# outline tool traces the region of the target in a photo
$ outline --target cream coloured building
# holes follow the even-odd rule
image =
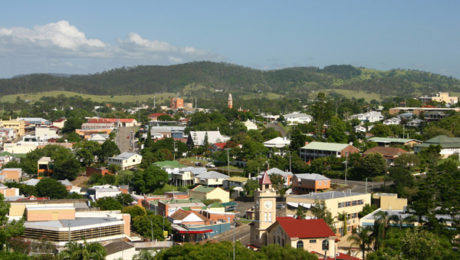
[[[366,204],[371,204],[371,193],[358,193],[347,191],[332,191],[328,192],[323,192],[300,195],[289,195],[285,198],[288,205],[301,205],[308,208],[317,203],[324,202],[326,209],[330,212],[332,217],[334,220],[334,226],[336,229],[337,235],[342,235],[344,232],[344,221],[339,220],[339,214],[346,214],[347,218],[346,219],[347,233],[351,232],[353,228],[357,228],[359,225],[359,218],[358,213],[361,212]],[[286,212],[289,214],[295,214],[295,210],[291,212]]]
[[[21,136],[25,135],[25,125],[24,121],[20,120],[0,120],[0,128],[10,128],[14,129],[17,135]]]
[[[189,197],[194,199],[205,200],[219,200],[222,202],[229,202],[229,192],[222,189],[223,188],[217,187],[208,187],[200,185],[198,185],[198,186],[190,190],[189,191]]]

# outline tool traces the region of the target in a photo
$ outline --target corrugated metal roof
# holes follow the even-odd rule
[[[337,152],[341,151],[350,145],[348,144],[335,143],[321,142],[312,142],[301,148],[302,149],[317,150],[330,151],[337,151]]]

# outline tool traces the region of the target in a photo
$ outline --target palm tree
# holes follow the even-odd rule
[[[373,235],[375,239],[375,245],[374,243],[375,250],[379,249],[383,244],[383,242],[386,236],[387,231],[389,227],[389,224],[393,217],[389,215],[388,212],[384,211],[380,211],[375,214],[376,219],[374,223],[374,226]]]
[[[153,260],[154,258],[154,256],[146,250],[142,250],[139,254],[134,257],[133,260]]]
[[[370,250],[370,244],[372,243],[373,237],[371,236],[372,230],[370,227],[361,227],[357,229],[359,230],[354,231],[347,239],[347,240],[353,242],[351,243],[359,246],[362,253],[362,259],[365,260],[365,257],[366,251]]]
[[[64,260],[104,260],[106,255],[106,251],[104,247],[100,244],[95,242],[93,243],[87,243],[85,240],[84,244],[80,244],[75,242],[71,242],[66,244],[66,249],[59,254],[59,259]]]

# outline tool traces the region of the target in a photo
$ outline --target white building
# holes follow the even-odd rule
[[[350,117],[350,119],[357,119],[363,122],[367,122],[372,123],[381,121],[385,118],[384,117],[381,112],[377,111],[369,111],[369,112],[357,114]]]
[[[88,196],[95,201],[101,198],[108,197],[115,197],[120,194],[122,193],[118,187],[110,185],[100,185],[98,186],[94,186],[88,189],[87,192]]]
[[[36,149],[39,145],[43,145],[47,143],[41,142],[37,137],[29,135],[25,135],[22,140],[16,143],[5,143],[4,146],[4,151],[14,154],[25,154]]]
[[[243,123],[249,132],[251,130],[256,130],[258,129],[256,124],[251,121],[249,119]]]
[[[225,180],[229,178],[230,177],[226,175],[215,171],[210,171],[208,172],[204,172],[195,176],[195,184],[200,184],[208,186],[222,186],[224,181]]]
[[[292,125],[305,124],[310,122],[313,120],[312,116],[309,115],[304,113],[298,112],[294,112],[284,115],[284,117],[288,125]]]
[[[386,125],[399,125],[401,122],[401,118],[397,117],[392,117],[394,118],[390,118],[383,121],[383,124]]]
[[[205,143],[206,138],[208,143],[209,144],[222,143],[230,140],[230,137],[221,135],[222,134],[218,131],[190,131],[187,142],[189,145],[198,146],[203,146]]]
[[[113,164],[118,165],[120,166],[122,170],[124,170],[135,167],[135,166],[140,164],[142,160],[142,156],[135,153],[125,152],[113,157],[109,157],[108,160],[108,165]]]
[[[56,139],[60,137],[57,133],[56,129],[52,128],[44,127],[36,127],[35,130],[35,135],[39,141],[48,141],[48,139],[56,138]]]

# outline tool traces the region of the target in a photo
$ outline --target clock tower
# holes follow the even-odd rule
[[[273,189],[272,184],[268,175],[266,171],[263,176],[259,181],[259,188],[255,191],[254,195],[255,207],[255,220],[251,226],[251,244],[260,247],[267,245],[267,236],[266,232],[267,228],[271,226],[276,220],[276,191]]]

